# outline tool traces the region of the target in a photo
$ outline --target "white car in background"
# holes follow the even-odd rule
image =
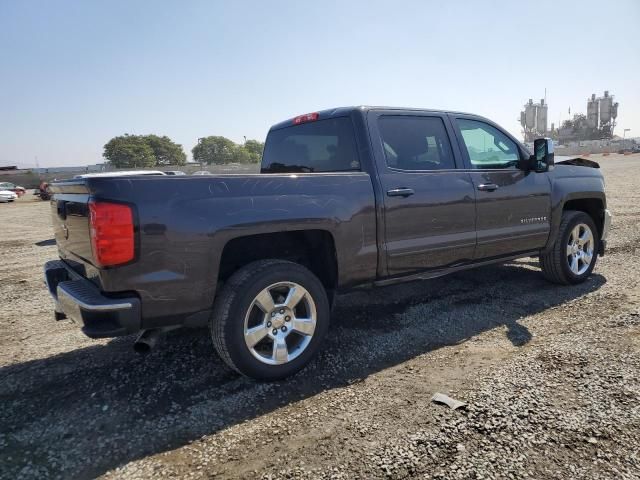
[[[18,195],[12,191],[8,190],[0,190],[0,201],[1,203],[5,203],[12,202],[18,198]]]
[[[8,190],[13,192],[17,194],[18,198],[22,196],[26,193],[26,189],[23,187],[10,182],[4,182],[0,183],[0,191]]]

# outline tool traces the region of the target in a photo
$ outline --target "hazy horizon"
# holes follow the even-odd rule
[[[575,113],[586,113],[587,97],[608,90],[620,104],[615,134],[622,136],[624,128],[631,128],[626,137],[640,137],[640,3],[634,0],[553,2],[540,0],[533,9],[522,2],[495,1],[490,9],[468,1],[436,2],[326,2],[318,3],[241,1],[232,3],[201,1],[169,2],[4,1],[0,1],[0,55],[3,64],[0,79],[0,165],[35,166],[37,156],[40,167],[83,165],[102,162],[103,145],[114,136],[126,133],[167,135],[182,146],[189,157],[198,137],[220,134],[240,143],[244,136],[263,141],[270,125],[298,114],[347,105],[385,105],[467,111],[487,116],[521,139],[519,112],[530,97],[539,102],[547,88],[548,124],[566,120]]]

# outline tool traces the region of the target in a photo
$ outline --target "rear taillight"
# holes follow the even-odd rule
[[[135,249],[133,214],[131,207],[121,204],[97,201],[89,201],[90,219],[90,234],[94,259],[98,267],[112,266],[129,262],[134,259]]]
[[[295,125],[315,121],[319,119],[319,113],[315,112],[317,113],[310,113],[298,116],[294,118],[293,123]]]

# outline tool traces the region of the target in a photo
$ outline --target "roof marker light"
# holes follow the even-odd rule
[[[315,112],[313,113],[309,113],[295,117],[293,121],[293,125],[298,125],[304,123],[315,121],[319,119],[319,113]]]

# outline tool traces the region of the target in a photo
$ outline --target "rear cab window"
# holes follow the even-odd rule
[[[338,117],[312,121],[270,131],[266,141],[262,161],[261,173],[294,173],[317,172],[340,172],[360,170],[360,163],[356,146],[353,123],[349,117]]]
[[[388,167],[399,170],[418,171],[447,170],[456,168],[450,142],[442,119],[438,117],[400,115],[384,115],[379,118],[378,123],[386,162]]]

